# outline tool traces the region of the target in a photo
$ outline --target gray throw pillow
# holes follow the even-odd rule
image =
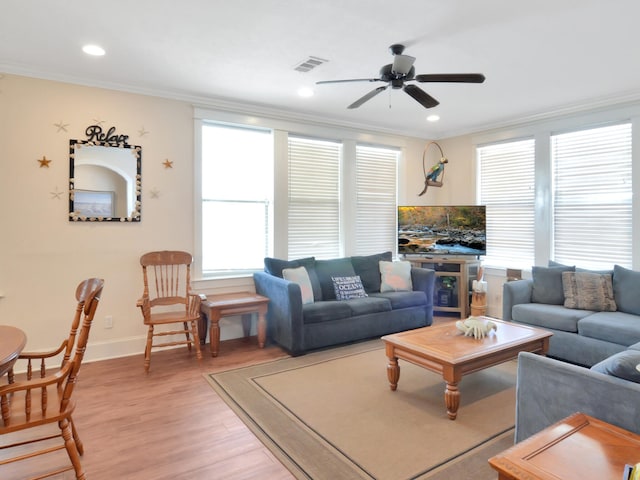
[[[575,266],[546,267],[532,266],[533,287],[532,292],[532,303],[539,303],[557,305],[563,305],[565,300],[562,279],[562,273],[567,271],[571,272],[575,272]]]
[[[563,272],[562,275],[565,300],[564,305],[567,308],[596,311],[616,311],[616,303],[614,299],[611,275],[585,272]]]
[[[368,296],[361,281],[360,276],[356,275],[357,276],[343,277],[332,277],[336,299],[340,301],[343,300],[349,300],[357,298],[363,298]]]
[[[630,350],[625,350],[614,355],[592,366],[590,369],[601,373],[617,377],[637,383],[640,383],[640,372],[637,368],[640,363],[640,351]]]
[[[613,276],[613,287],[614,295],[618,310],[630,314],[640,315],[640,272],[633,271],[615,264]]]

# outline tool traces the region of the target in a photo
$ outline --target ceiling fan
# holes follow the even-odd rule
[[[402,54],[406,46],[399,44],[393,44],[388,48],[394,57],[393,63],[385,65],[380,69],[380,76],[376,78],[369,78],[319,81],[315,84],[323,84],[353,82],[387,82],[387,86],[381,86],[371,91],[348,106],[349,110],[357,108],[386,89],[390,86],[394,89],[402,89],[413,98],[426,108],[432,108],[438,105],[438,101],[415,84],[405,85],[405,82],[415,81],[420,82],[445,82],[468,83],[483,83],[485,79],[484,74],[474,73],[434,74],[423,74],[415,75],[415,68],[413,64],[416,58]]]

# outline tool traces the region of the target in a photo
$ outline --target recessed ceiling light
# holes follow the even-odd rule
[[[83,52],[90,55],[97,56],[102,56],[106,54],[105,50],[101,47],[97,45],[95,45],[89,44],[91,45],[86,45],[82,47]]]
[[[315,94],[314,93],[313,89],[309,87],[302,87],[297,90],[298,95],[305,98],[311,97]]]
[[[433,114],[434,115],[430,115],[427,117],[427,121],[431,122],[435,122],[439,121],[440,118],[439,115]]]

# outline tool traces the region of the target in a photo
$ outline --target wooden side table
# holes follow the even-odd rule
[[[489,464],[499,473],[498,480],[568,480],[573,479],[588,480],[621,479],[626,464],[634,465],[640,461],[640,436],[582,413],[576,413],[489,459]]]
[[[242,315],[243,332],[245,337],[249,336],[251,321],[251,315],[256,312],[258,316],[257,326],[259,347],[263,349],[266,339],[266,316],[269,298],[253,293],[247,292],[214,295],[211,300],[203,301],[201,305],[201,311],[209,320],[210,345],[212,356],[215,357],[218,355],[220,339],[219,319],[226,316]],[[206,339],[206,329],[204,332],[200,332],[201,339]]]

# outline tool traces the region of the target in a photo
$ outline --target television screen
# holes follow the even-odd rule
[[[441,255],[486,255],[486,206],[398,206],[398,254]]]

